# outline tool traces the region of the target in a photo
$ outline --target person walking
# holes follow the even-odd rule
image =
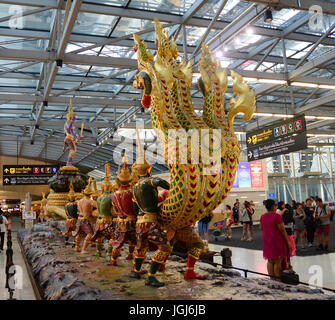
[[[239,220],[240,211],[239,210],[239,202],[235,202],[233,208],[233,215],[234,223],[237,224],[238,224]]]
[[[226,219],[226,224],[228,240],[232,238],[232,229],[231,227],[234,222],[232,215],[232,211],[230,206],[228,205],[226,205],[226,208],[225,213],[227,218]]]
[[[8,221],[6,217],[4,216],[3,215],[2,209],[0,209],[0,252],[4,250],[5,233],[7,229],[8,223]]]
[[[201,238],[205,237],[205,250],[208,251],[209,235],[209,226],[211,219],[212,221],[213,213],[211,212],[203,218],[198,222],[198,232]]]
[[[315,222],[315,209],[312,205],[312,200],[313,199],[310,198],[306,199],[306,205],[304,208],[305,215],[306,217],[304,221],[306,229],[308,247],[312,247],[313,246],[315,231],[316,227]]]
[[[260,227],[263,232],[262,236],[263,240],[263,256],[267,261],[267,267],[268,273],[271,277],[272,280],[278,280],[282,271],[282,265],[284,260],[287,255],[287,251],[290,247],[290,242],[287,235],[282,217],[278,214],[276,212],[277,207],[274,200],[268,199],[263,202],[267,212],[262,215],[260,219]]]
[[[302,209],[302,205],[301,203],[297,203],[297,208],[298,209],[294,210],[294,228],[295,234],[294,238],[295,242],[295,246],[297,249],[299,238],[301,238],[302,249],[305,249],[305,225],[304,221],[306,217],[304,210]]]
[[[316,216],[315,218],[317,222],[316,223],[318,226],[316,230],[316,231],[318,238],[319,245],[317,249],[319,251],[323,250],[327,252],[328,250],[329,236],[331,211],[329,207],[324,204],[321,198],[316,198],[315,202],[316,202],[317,207],[316,208]],[[323,243],[323,236],[324,238],[324,246]]]
[[[248,208],[250,207],[250,203],[247,201],[245,201],[244,204],[244,208],[242,214],[241,221],[243,225],[243,232],[242,236],[241,241],[252,241],[250,230],[250,218]],[[248,234],[248,240],[246,237]]]
[[[250,219],[249,230],[250,228],[250,241],[254,240],[253,239],[253,216],[255,212],[255,209],[253,207],[254,205],[252,201],[250,201],[247,209],[248,210],[248,214]]]

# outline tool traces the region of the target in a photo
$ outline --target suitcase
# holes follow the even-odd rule
[[[280,278],[281,282],[286,283],[284,284],[297,285],[299,284],[299,276],[295,271],[291,270],[285,270],[281,273]]]
[[[282,271],[281,276],[280,274],[280,279],[282,283],[293,285],[298,285],[300,281],[299,280],[299,276],[295,271],[288,269],[288,266],[286,262],[286,269]],[[288,247],[287,249],[287,258],[289,261],[290,256]]]

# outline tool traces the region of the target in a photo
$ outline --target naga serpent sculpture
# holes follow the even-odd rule
[[[245,113],[243,120],[247,121],[251,119],[255,110],[255,95],[240,75],[231,70],[230,72],[233,82],[233,92],[236,97],[231,98],[230,105],[226,118],[224,103],[224,95],[228,85],[227,70],[222,68],[206,45],[202,44],[202,55],[198,65],[201,75],[198,81],[199,88],[203,95],[203,112],[201,118],[196,112],[191,100],[192,66],[191,61],[186,64],[185,60],[177,61],[178,53],[177,46],[174,39],[169,40],[168,34],[156,18],[155,25],[157,51],[155,59],[145,43],[138,35],[134,33],[134,49],[137,55],[139,73],[135,76],[134,87],[143,89],[142,105],[151,111],[151,121],[162,146],[165,161],[168,165],[170,173],[170,189],[169,194],[163,205],[159,219],[160,226],[172,234],[167,238],[172,238],[175,231],[191,225],[198,221],[219,205],[227,196],[234,182],[240,155],[240,146],[233,128],[233,120],[239,112]],[[172,149],[169,141],[173,136],[177,142]],[[177,134],[178,130],[186,132],[186,139]],[[180,156],[186,157],[185,161],[180,161]],[[197,160],[194,155],[199,155]]]

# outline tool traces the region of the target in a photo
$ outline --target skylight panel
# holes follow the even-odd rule
[[[240,1],[238,0],[229,0],[223,10],[224,13],[227,13],[237,5]]]
[[[299,10],[289,9],[284,9],[280,11],[282,12],[286,11],[285,12],[284,14],[280,16],[280,19],[286,22],[287,21],[289,20],[300,12]]]

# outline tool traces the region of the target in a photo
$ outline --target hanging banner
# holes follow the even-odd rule
[[[252,161],[289,153],[296,151],[307,149],[307,141],[305,117],[304,115],[300,115],[300,116],[283,121],[278,122],[269,127],[262,129],[250,132],[246,134],[247,152],[248,161]]]
[[[249,188],[251,187],[250,166],[248,162],[246,161],[240,161],[238,165],[238,184],[239,188]]]
[[[263,161],[254,161],[250,162],[250,169],[251,183],[251,187],[253,188],[264,187],[263,171],[262,162]]]
[[[246,161],[240,161],[238,167],[238,168],[234,182],[232,188],[263,188],[264,186],[263,172],[262,161],[254,161],[250,162]]]
[[[44,185],[48,184],[48,180],[55,174],[59,171],[59,166],[35,165],[3,165],[2,173],[3,175],[3,185]]]

